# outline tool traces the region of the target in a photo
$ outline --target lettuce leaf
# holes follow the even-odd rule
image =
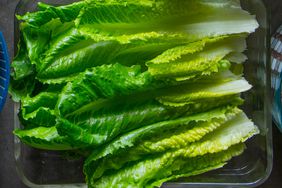
[[[245,146],[244,144],[240,144],[232,146],[230,148],[225,151],[213,154],[209,154],[199,157],[195,157],[190,159],[186,161],[184,161],[185,164],[181,163],[176,166],[171,167],[174,170],[168,169],[169,170],[164,169],[160,172],[158,177],[166,177],[156,181],[156,180],[151,181],[147,183],[146,187],[161,187],[161,185],[165,182],[178,179],[179,178],[192,176],[202,174],[206,172],[220,168],[227,164],[227,160],[228,161],[233,157],[237,156],[243,153]]]
[[[223,69],[223,70],[229,68],[229,62],[223,61],[225,56],[232,52],[242,52],[246,49],[246,45],[245,38],[240,36],[234,36],[206,45],[205,48],[197,53],[191,53],[191,49],[195,49],[195,44],[191,43],[186,46],[183,46],[181,50],[178,49],[182,47],[177,47],[173,49],[170,49],[150,62],[147,63],[148,71],[155,77],[164,79],[172,77],[178,78],[181,77],[185,77],[185,80],[197,77],[201,77],[203,75],[210,75]],[[172,53],[176,54],[169,60],[167,59],[167,55]]]
[[[19,102],[22,97],[25,97],[32,93],[33,90],[35,85],[35,69],[30,60],[28,56],[27,47],[22,36],[21,36],[19,42],[17,46],[18,48],[18,52],[11,65],[11,70],[12,68],[9,88],[9,92],[12,97],[13,101]]]
[[[19,80],[24,78],[34,73],[34,69],[31,63],[27,53],[27,48],[23,40],[23,38],[21,38],[17,46],[18,48],[18,52],[16,56],[13,61],[13,62],[11,66],[13,70],[11,74],[11,77],[15,80]]]
[[[144,40],[138,41],[131,41],[124,44],[122,43],[127,40],[126,37],[118,39],[114,39],[109,41],[104,41],[96,42],[90,37],[82,34],[74,28],[65,34],[61,35],[51,43],[49,50],[46,52],[45,57],[40,63],[39,69],[37,76],[39,80],[45,83],[57,83],[71,81],[73,76],[76,78],[77,74],[83,72],[88,68],[100,66],[104,64],[113,64],[117,63],[128,66],[139,65],[145,69],[145,62],[159,55],[166,50],[186,42],[185,37],[181,35],[173,34],[161,34],[157,35],[154,33],[149,33],[146,35],[142,35]]]
[[[29,96],[34,90],[36,84],[35,80],[34,75],[29,75],[31,76],[28,76],[23,79],[18,80],[14,80],[13,78],[10,79],[9,92],[9,93],[12,97],[12,98],[15,102],[19,102],[22,98]]]
[[[94,106],[102,100],[119,96],[124,95],[128,95],[136,93],[173,85],[181,84],[183,82],[172,82],[166,81],[164,82],[155,80],[150,74],[149,72],[141,72],[141,67],[139,66],[126,67],[119,64],[112,65],[103,65],[99,67],[95,67],[86,71],[85,73],[79,75],[76,81],[68,83],[60,95],[57,106],[58,114],[64,117],[70,116],[72,114],[80,113],[88,109],[92,106]],[[245,91],[249,89],[244,87]],[[163,71],[161,68],[159,72]],[[190,87],[189,84],[186,88]],[[198,72],[202,73],[203,72],[197,71]],[[235,93],[242,92],[240,91]],[[168,89],[164,90],[167,91]]]
[[[232,108],[228,107],[226,108],[222,108],[195,115],[179,118],[179,119],[161,122],[135,130],[116,139],[105,146],[93,152],[85,164],[87,172],[87,174],[92,174],[93,178],[99,178],[104,172],[113,168],[118,169],[120,168],[130,161],[136,161],[145,156],[151,154],[167,151],[170,149],[178,149],[188,145],[193,142],[197,141],[210,132],[215,130],[226,122],[241,112],[236,108]],[[162,135],[158,135],[161,130]],[[95,167],[97,163],[100,166]],[[178,130],[175,130],[176,126]]]
[[[125,167],[118,171],[113,171],[99,179],[94,182],[88,182],[88,186],[92,188],[101,187],[130,187],[134,188],[139,187],[153,187],[158,186],[159,188],[164,181],[174,180],[181,177],[187,177],[200,174],[223,167],[226,163],[229,160],[233,157],[240,155],[244,149],[244,144],[240,144],[231,147],[225,151],[220,152],[191,158],[184,157],[180,152],[168,152],[162,155],[153,156]]]
[[[18,129],[14,131],[14,134],[24,143],[30,146],[38,149],[51,150],[70,150],[75,149],[69,141],[68,138],[59,135],[55,126],[51,127],[38,127],[31,129],[24,130]]]
[[[161,1],[153,1],[144,3],[135,1],[115,2],[117,1],[108,1],[108,3],[100,2],[102,3],[95,2],[91,3],[82,9],[76,21],[76,24],[80,31],[98,39],[109,40],[115,37],[136,33],[145,33],[148,31],[176,30],[182,32],[188,33],[191,40],[197,40],[206,37],[213,37],[228,34],[249,33],[254,31],[258,26],[257,22],[245,11],[239,8],[239,3],[234,1],[216,2],[202,0],[198,1],[182,1],[176,0],[168,1],[165,0]],[[231,29],[226,28],[226,30],[222,29],[227,23],[235,23]],[[217,27],[213,28],[209,23],[217,24]],[[103,12],[107,12],[106,16]],[[229,15],[224,17],[221,15]],[[201,26],[201,30],[197,29]]]
[[[47,23],[53,19],[55,19],[59,18],[61,22],[69,22],[75,19],[78,15],[82,7],[85,6],[85,1],[80,1],[82,2],[78,2],[67,5],[61,6],[56,7],[51,5],[45,4],[41,2],[38,3],[38,8],[41,10],[36,12],[26,13],[27,14],[21,16],[17,14],[17,19],[29,24],[30,26],[35,27],[39,27]]]
[[[156,90],[152,93],[148,92],[139,94],[140,98],[135,94],[131,96],[116,98],[109,100],[105,100],[102,102],[98,100],[92,105],[87,104],[79,109],[76,107],[77,110],[65,116],[67,119],[59,118],[57,122],[57,127],[60,134],[68,136],[76,142],[91,146],[95,146],[100,145],[109,141],[118,135],[140,127],[161,121],[170,120],[186,115],[207,111],[214,108],[226,105],[232,105],[236,106],[242,103],[237,94],[241,92],[249,90],[252,87],[243,79],[239,80],[234,80],[220,83],[215,81],[212,83],[201,83],[202,88],[198,87],[199,83],[195,83],[183,85],[165,89],[160,89],[158,94]],[[71,94],[70,97],[65,98],[69,100],[71,96],[76,96]],[[146,95],[150,96],[147,100],[145,96]],[[83,97],[82,94],[77,96]]]
[[[96,112],[89,110],[83,113],[74,115],[66,119],[62,118],[57,119],[57,127],[59,134],[67,136],[76,143],[82,143],[87,146],[98,146],[108,142],[119,135],[146,125],[158,122],[177,118],[183,116],[204,111],[227,104],[236,106],[242,103],[241,99],[237,96],[230,96],[226,97],[221,97],[220,102],[214,103],[206,103],[210,101],[200,102],[183,106],[173,107],[165,106],[155,101],[150,101],[143,104],[125,104],[117,105],[118,107],[107,109],[102,109]]]
[[[240,20],[246,19],[246,23],[250,23],[250,28],[242,28],[242,32],[233,32],[236,33],[248,33],[258,27],[250,22],[255,19],[247,13],[235,7],[233,1],[225,3],[208,3],[205,1],[194,1],[187,3],[180,1],[124,1],[95,1],[91,0],[76,3],[69,5],[56,7],[39,3],[40,12],[30,13],[23,16],[18,16],[19,19],[23,20],[22,27],[23,34],[28,48],[28,53],[32,64],[36,64],[36,68],[38,72],[37,78],[42,82],[47,83],[60,83],[74,80],[79,72],[83,72],[87,68],[104,64],[108,64],[117,62],[125,65],[140,64],[153,58],[169,48],[174,47],[171,43],[174,39],[179,45],[199,40],[203,37],[213,37],[224,35],[223,33],[198,37],[194,37],[195,33],[187,33],[187,29],[168,31],[167,27],[158,31],[153,31],[152,23],[162,20],[165,24],[172,23],[179,25],[183,25],[183,20],[191,22],[199,22],[198,18],[190,18],[196,13],[190,10],[198,10],[203,19],[210,20],[204,15],[222,11],[225,6],[230,19],[236,14]],[[134,24],[134,29],[138,28],[136,25],[142,26],[148,24],[150,30],[142,32],[132,32],[120,34],[112,36],[111,31],[107,31],[108,25],[122,25]],[[190,19],[183,19],[179,22],[176,21],[179,17],[188,16]],[[101,16],[106,11],[111,13],[106,16]],[[75,20],[77,28],[74,29],[73,22]],[[219,14],[212,19],[218,20]],[[114,31],[120,31],[122,27],[118,29],[114,28]],[[131,46],[124,46],[120,44],[131,44]],[[86,32],[89,26],[91,32]],[[99,32],[93,33],[98,28]],[[43,56],[43,60],[39,56]]]
[[[134,92],[141,91],[150,87],[153,79],[147,72],[143,73],[142,74],[140,66],[125,67],[119,64],[112,65],[103,65],[99,67],[95,67],[87,71],[80,76],[80,78],[73,82],[69,82],[64,88],[62,93],[59,97],[57,108],[59,114],[64,117],[75,113],[85,106],[90,106],[92,103],[97,101],[98,99],[109,98],[116,96],[126,95],[130,94]]]
[[[164,152],[164,154],[158,154],[164,156],[169,155],[172,161],[174,160],[170,153],[174,156],[180,155],[182,159],[185,158],[190,158],[216,153],[227,150],[230,147],[237,144],[242,143],[254,135],[259,133],[258,128],[247,118],[245,114],[241,113],[229,121],[222,127],[206,135],[199,141],[190,144],[181,139],[186,136],[182,137],[185,133],[162,139],[162,135],[154,137],[152,142],[142,142],[142,145],[136,143],[128,145],[125,147],[118,146],[123,154],[110,152],[109,159],[117,159],[124,161],[128,160],[130,161],[135,160],[138,162],[130,163],[120,170],[121,166],[114,160],[112,162],[105,158],[105,153],[101,155],[96,152],[88,158],[85,164],[85,169],[84,171],[87,176],[88,185],[96,186],[100,184],[96,182],[100,182],[103,184],[125,184],[129,183],[140,187],[145,185],[147,181],[153,180],[159,178],[157,173],[166,168],[164,163],[160,166],[154,166],[142,164],[144,169],[144,174],[136,177],[132,176],[128,177],[128,175],[135,172],[135,168],[145,161],[146,162],[151,161],[149,156],[154,156],[153,152]],[[103,167],[105,163],[105,169],[109,168],[109,172],[102,176],[104,168]],[[105,161],[104,163],[97,161],[97,155],[99,159],[102,156]],[[98,174],[95,174],[95,169],[101,170]],[[172,151],[167,150],[168,148],[177,149]],[[144,153],[148,153],[148,157],[144,157]],[[155,142],[158,137],[160,137],[159,142]],[[124,156],[125,152],[130,155]],[[131,151],[128,147],[134,148]],[[180,144],[180,146],[176,145],[174,143]],[[126,157],[126,159],[120,157],[122,156]],[[168,142],[172,144],[167,145]],[[131,156],[129,158],[125,156]],[[134,171],[128,170],[130,169],[134,170]],[[169,134],[174,134],[170,132]],[[124,142],[119,142],[120,144]],[[133,181],[130,180],[131,177]],[[163,143],[167,144],[162,145]],[[113,174],[109,175],[106,174]]]
[[[213,83],[202,83],[199,89],[199,83],[195,82],[181,87],[174,88],[174,92],[168,92],[161,96],[157,97],[157,100],[161,103],[167,106],[175,106],[173,107],[189,105],[200,103],[199,104],[203,103],[210,104],[215,103],[219,100],[224,100],[224,96],[229,96],[234,94],[243,92],[247,91],[253,87],[243,78],[226,82],[225,82],[213,80]],[[202,106],[203,110],[206,106]]]
[[[30,128],[29,124],[32,125],[40,126],[45,127],[50,127],[55,126],[56,122],[56,118],[54,110],[56,104],[58,99],[58,93],[45,92],[41,92],[40,94],[34,97],[27,97],[22,99],[21,102],[21,108],[20,115],[22,119],[21,123],[23,123],[27,129],[28,126]]]

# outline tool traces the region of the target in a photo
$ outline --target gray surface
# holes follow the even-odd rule
[[[3,112],[0,113],[0,172],[0,188],[23,188],[25,187],[20,181],[16,172],[13,153],[13,138],[12,134],[13,126],[13,116],[12,101],[8,99]],[[3,33],[6,39],[8,46],[11,58],[13,54],[13,30],[14,10],[18,0],[0,0],[0,29]],[[279,133],[277,128],[274,128],[273,132],[274,138],[274,167],[271,176],[260,188],[277,188],[281,187],[282,169],[282,135]],[[265,0],[270,7],[272,14],[272,21],[271,19],[272,27],[273,32],[282,22],[282,0]]]

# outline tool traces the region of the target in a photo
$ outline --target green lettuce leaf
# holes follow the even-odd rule
[[[173,85],[181,84],[182,82],[177,83],[169,82],[156,81],[148,72],[141,72],[140,66],[136,66],[128,67],[118,64],[112,65],[104,65],[99,67],[95,67],[86,71],[85,73],[81,74],[77,80],[73,82],[68,83],[60,95],[57,106],[58,114],[64,117],[70,116],[72,114],[82,113],[83,112],[103,101],[103,100],[123,95],[128,95],[136,93]],[[245,89],[244,91],[248,90],[246,81],[241,80],[244,83],[246,83],[243,88]],[[183,87],[183,89],[190,87],[188,83],[187,87]],[[240,89],[238,92],[235,92],[232,94],[242,92]],[[168,92],[168,89],[165,89],[164,92]],[[237,87],[235,90],[239,88]],[[153,96],[156,94],[152,94]]]
[[[162,155],[165,156],[169,153],[177,156],[179,154],[183,160],[183,158],[191,158],[205,155],[211,153],[217,153],[226,150],[233,145],[240,143],[242,143],[254,135],[259,133],[258,128],[242,113],[229,121],[223,126],[207,135],[199,141],[190,144],[181,139],[177,139],[174,135],[163,140],[161,134],[159,142],[152,141],[142,145],[136,143],[128,146],[132,148],[132,152],[123,146],[116,146],[120,147],[122,152],[128,153],[130,157],[129,161],[136,160],[137,166],[144,161],[151,161],[144,159],[144,152],[149,154],[148,158],[153,155],[152,152],[166,152]],[[130,182],[137,186],[141,186],[152,179],[156,178],[158,172],[166,168],[164,163],[163,166],[147,166],[143,164],[145,174],[138,176],[139,181],[128,181],[129,176],[125,176],[129,174],[126,166],[119,171],[121,167],[119,163],[107,161],[104,163],[99,162],[95,164],[95,158],[97,161],[97,152],[91,155],[86,162],[84,171],[87,176],[88,185],[99,185],[99,177],[101,177],[100,182],[112,184],[116,180],[115,184],[125,184]],[[109,176],[106,175],[102,176],[98,172],[98,178],[95,173],[95,169],[103,170],[103,166],[106,162],[105,166],[111,169],[107,174],[114,174]],[[119,154],[111,152],[110,158],[114,158],[120,155]],[[174,148],[177,150],[168,151],[167,148]],[[172,143],[177,143],[181,145],[179,148]],[[151,171],[156,172],[151,176],[149,175]],[[113,179],[104,180],[111,176]],[[124,162],[125,158],[118,158]],[[125,142],[117,142],[119,145]],[[167,145],[168,141],[173,144]],[[105,159],[105,152],[102,156]],[[124,173],[126,173],[124,175],[119,175]],[[161,144],[166,143],[164,146]],[[165,146],[166,149],[162,148]],[[142,160],[141,157],[143,152]],[[98,156],[102,157],[98,154]]]
[[[65,55],[58,58],[51,62],[50,66],[44,66],[42,70],[37,75],[40,80],[44,81],[49,78],[59,78],[61,77],[66,78],[76,73],[82,72],[88,68],[95,66],[98,66],[104,64],[104,61],[108,61],[105,58],[108,52],[116,49],[117,44],[114,42],[95,43],[90,40],[85,40],[80,43],[76,44],[82,48],[72,48],[76,50],[72,53],[71,51],[65,53]],[[72,45],[71,43],[68,45]]]
[[[63,36],[70,31],[74,24],[69,22],[65,23],[63,23],[58,19],[54,19],[44,24],[39,27],[34,27],[30,26],[27,22],[24,22],[20,24],[20,28],[23,40],[23,44],[20,45],[26,45],[27,53],[31,63],[35,65],[37,71],[41,70],[42,66],[42,59],[45,59],[46,53],[50,51],[50,46],[55,42],[62,39],[62,34]],[[52,50],[57,50],[58,49],[54,49]],[[55,52],[52,53],[56,53],[56,51]]]
[[[18,129],[14,131],[14,134],[24,143],[30,146],[38,149],[51,150],[70,150],[75,149],[69,141],[68,138],[59,135],[55,126],[51,127],[38,127],[31,129],[26,130],[22,130]]]
[[[229,68],[229,61],[224,61],[224,57],[233,52],[242,52],[246,49],[246,45],[245,38],[238,36],[234,36],[206,45],[204,49],[198,52],[194,53],[195,46],[197,43],[194,44],[192,43],[182,47],[177,47],[173,49],[170,49],[150,62],[147,63],[148,71],[155,77],[164,79],[172,77],[178,78],[180,77],[185,78],[185,80],[206,75],[210,75],[223,69],[223,70]],[[170,56],[172,57],[168,59],[166,54],[170,54],[174,52],[174,56]]]
[[[13,72],[12,70],[11,77],[15,80],[19,80],[24,78],[30,75],[34,74],[34,68],[31,63],[28,56],[26,46],[22,38],[20,40],[17,46],[18,48],[18,52],[11,65]]]
[[[88,182],[88,187],[94,188],[105,187],[127,187],[131,188],[142,187],[152,187],[152,188],[156,186],[160,187],[165,181],[174,180],[181,177],[187,177],[200,174],[223,167],[231,158],[242,154],[245,148],[244,144],[240,144],[231,147],[225,151],[220,152],[191,158],[188,158],[180,152],[168,152],[162,155],[153,156],[124,167],[124,168],[118,171],[113,171],[99,179],[94,182]]]
[[[45,92],[41,92],[40,94],[34,97],[27,97],[22,99],[21,102],[21,108],[20,115],[22,119],[22,121],[21,121],[25,126],[25,128],[30,127],[28,128],[32,127],[29,125],[35,125],[45,127],[50,127],[55,126],[56,122],[56,117],[54,111],[54,109],[58,99],[58,93]]]
[[[206,37],[211,37],[228,34],[249,33],[254,31],[258,26],[257,22],[247,12],[237,7],[240,7],[239,3],[234,1],[216,2],[208,2],[203,0],[197,1],[182,1],[176,0],[168,1],[164,0],[162,1],[150,1],[143,3],[140,3],[144,1],[128,1],[122,2],[108,1],[108,3],[101,2],[101,3],[94,2],[83,8],[80,13],[76,21],[76,24],[80,31],[93,37],[98,40],[110,40],[114,37],[116,38],[122,35],[129,35],[133,33],[145,33],[149,31],[161,31],[165,30],[178,31],[188,33],[191,40],[197,40]],[[233,23],[237,23],[232,26],[232,29],[221,29],[221,27],[225,27],[225,24]],[[217,24],[218,27],[213,28],[209,23]],[[106,16],[103,12],[107,12]],[[221,15],[229,15],[224,17]],[[142,35],[139,39],[143,39]],[[202,30],[198,29],[200,26]]]
[[[232,146],[228,149],[225,151],[213,154],[208,154],[203,156],[191,158],[186,161],[182,161],[186,164],[181,163],[181,162],[176,165],[178,166],[174,166],[174,163],[172,169],[174,170],[168,169],[169,170],[164,169],[160,172],[158,173],[158,177],[166,177],[156,181],[156,180],[151,181],[147,183],[146,187],[161,187],[161,185],[165,182],[178,179],[179,178],[192,176],[202,174],[206,172],[220,168],[227,164],[227,160],[228,161],[233,157],[238,156],[242,154],[245,148],[245,144],[239,144]]]
[[[57,57],[63,56],[60,54],[64,54],[68,52],[65,50],[71,48],[73,50],[67,50],[72,52],[79,46],[84,46],[78,43],[87,39],[86,38],[78,32],[77,31],[77,30],[71,27],[72,28],[66,29],[63,31],[65,32],[57,31],[57,34],[52,33],[52,40],[50,41],[50,45],[48,50],[44,53],[44,59],[40,61],[39,69],[38,67],[39,72],[46,68],[46,66],[47,66],[54,61],[55,61],[56,56]],[[69,26],[73,26],[70,22]]]
[[[178,45],[189,42],[202,39],[199,37],[192,37],[190,32],[189,34],[177,31],[167,31],[168,29],[157,31],[152,31],[152,24],[149,24],[150,30],[143,32],[132,32],[120,35],[111,36],[107,30],[107,25],[117,25],[125,23],[135,23],[134,29],[138,24],[142,27],[143,21],[146,26],[148,19],[154,22],[159,19],[162,20],[173,19],[172,23],[180,24],[172,18],[185,15],[190,17],[192,13],[182,7],[188,6],[191,9],[196,7],[200,9],[199,13],[210,13],[205,8],[215,12],[223,9],[211,3],[201,2],[194,1],[184,6],[183,2],[173,1],[162,1],[158,2],[152,1],[141,2],[135,1],[128,1],[124,2],[120,1],[86,1],[71,5],[56,7],[41,4],[42,10],[36,13],[49,14],[52,19],[47,19],[43,22],[34,20],[33,17],[41,17],[35,13],[25,14],[26,18],[20,17],[27,22],[22,23],[22,28],[28,48],[28,53],[32,63],[36,63],[36,68],[38,72],[37,78],[44,83],[59,83],[74,80],[79,72],[83,72],[87,68],[104,64],[117,63],[129,65],[143,63],[153,58],[171,47],[175,47],[170,43],[174,40],[177,40]],[[234,3],[221,3],[220,6],[230,7],[230,14],[234,12]],[[81,12],[76,21],[77,29],[72,27],[72,22],[81,8]],[[241,17],[251,17],[247,13],[243,11]],[[104,11],[111,12],[106,16],[101,16]],[[30,24],[34,26],[38,22],[41,27],[31,27]],[[84,31],[89,25],[91,33]],[[98,33],[92,33],[96,29],[101,26]],[[179,12],[174,11],[173,7],[177,7]],[[238,33],[250,33],[246,30]],[[131,46],[124,46],[120,44],[131,44]],[[38,58],[42,53],[43,60]],[[119,31],[122,27],[118,28],[113,31]],[[216,36],[225,35],[223,34],[213,35]],[[45,41],[51,41],[50,45]],[[67,30],[70,26],[73,29]],[[254,29],[254,25],[249,27]],[[240,12],[238,8],[237,15]],[[135,13],[133,10],[139,10]],[[208,34],[207,37],[213,37]],[[123,10],[122,14],[118,13]],[[147,22],[145,18],[148,18]]]
[[[75,142],[78,143],[82,143],[87,146],[98,146],[104,143],[107,143],[118,135],[143,126],[152,124],[161,121],[178,118],[179,117],[212,109],[227,104],[236,106],[242,103],[242,101],[238,96],[230,95],[232,96],[221,97],[219,102],[210,102],[206,100],[202,102],[194,103],[176,107],[165,106],[153,100],[148,101],[142,104],[138,103],[122,103],[120,104],[115,102],[115,106],[113,107],[102,109],[96,111],[90,108],[83,113],[74,114],[66,119],[62,118],[57,119],[57,127],[59,134],[67,136]],[[124,99],[118,99],[122,101]]]
[[[165,94],[156,98],[159,102],[167,106],[175,106],[173,107],[189,105],[200,103],[199,104],[203,103],[210,104],[215,103],[220,100],[223,100],[225,96],[230,96],[239,93],[247,91],[253,87],[243,78],[240,79],[228,81],[226,82],[213,80],[213,83],[202,83],[200,88],[199,85],[200,83],[197,82],[185,85],[182,85],[182,87],[173,88],[173,92],[168,92]],[[206,107],[202,106],[203,110]]]
[[[30,75],[22,79],[18,80],[14,80],[12,76],[11,80],[10,78],[9,93],[12,97],[12,98],[15,102],[19,102],[21,99],[30,95],[31,95],[34,90],[36,84],[35,77],[34,75]]]
[[[168,63],[176,61],[177,59],[181,59],[181,57],[186,55],[190,55],[203,50],[206,46],[207,45],[214,42],[220,41],[228,37],[226,36],[219,36],[221,37],[209,38],[205,38],[201,40],[194,42],[189,43],[185,45],[181,45],[174,48],[169,49],[160,55],[146,63],[149,65],[152,64]]]
[[[20,38],[18,46],[18,53],[12,64],[11,83],[9,91],[15,101],[20,101],[20,98],[30,96],[34,91],[35,85],[40,85],[36,78],[37,71],[41,65],[40,64],[42,57],[49,46],[48,44],[52,37],[57,37],[61,31],[62,34],[68,29],[71,24],[64,24],[62,25],[60,21],[55,19],[45,24],[38,28],[31,27],[27,22],[21,23],[20,28],[22,32]]]
[[[32,65],[28,56],[27,48],[23,38],[22,35],[17,46],[18,48],[18,52],[11,65],[11,70],[12,68],[9,88],[9,92],[12,97],[13,101],[19,102],[22,97],[25,97],[32,93],[35,83],[35,69],[33,65]]]
[[[53,19],[55,19],[59,18],[61,22],[69,22],[73,20],[78,16],[81,9],[85,4],[85,1],[80,1],[82,2],[78,2],[67,5],[61,6],[55,7],[57,6],[48,5],[41,2],[38,3],[38,8],[41,10],[36,12],[26,13],[27,14],[21,16],[17,14],[17,19],[18,19],[29,24],[30,26],[35,27],[39,27],[47,23]]]
[[[185,36],[174,34],[163,34],[157,35],[153,33],[148,33],[148,35],[142,35],[143,39],[139,41],[131,41],[124,44],[127,39],[126,37],[107,41],[96,42],[89,37],[82,34],[74,28],[65,34],[61,35],[51,43],[49,50],[46,52],[45,57],[40,63],[40,70],[37,75],[40,81],[47,83],[58,83],[72,80],[79,73],[84,71],[88,68],[100,66],[104,64],[112,64],[117,63],[128,66],[139,65],[143,67],[142,69],[146,69],[145,62],[159,55],[166,50],[186,42]]]
[[[81,110],[82,107],[87,108],[86,105],[91,107],[91,103],[96,102],[98,99],[109,98],[116,96],[127,95],[137,91],[141,91],[150,87],[152,81],[152,77],[146,72],[142,74],[140,66],[125,67],[119,64],[115,64],[113,65],[103,65],[99,67],[95,67],[89,70],[82,74],[80,78],[73,82],[68,83],[63,90],[62,94],[59,97],[57,108],[59,114],[64,117],[68,116],[69,114],[73,114]]]
[[[130,161],[136,161],[147,155],[167,151],[171,149],[178,149],[186,146],[193,142],[197,141],[210,132],[215,130],[229,120],[233,118],[241,111],[236,108],[221,108],[215,110],[195,115],[179,118],[179,119],[161,122],[135,130],[127,134],[123,135],[107,145],[93,152],[93,153],[85,163],[87,174],[92,174],[92,178],[100,178],[104,172],[113,168],[118,169],[120,168]],[[158,135],[161,130],[162,134]],[[96,164],[99,164],[96,168]]]
[[[47,49],[49,40],[50,40],[50,34],[54,25],[55,25],[59,24],[55,20],[45,25],[40,28],[34,28],[25,23],[21,23],[20,25],[20,29],[22,33],[24,41],[24,42],[26,45],[28,56],[32,64],[36,64],[39,60],[40,55]]]
[[[118,135],[140,127],[161,121],[170,120],[186,115],[207,111],[211,109],[225,105],[232,105],[237,106],[242,102],[237,94],[248,90],[252,87],[243,79],[221,82],[214,80],[213,83],[193,83],[165,89],[161,89],[158,91],[135,94],[131,96],[116,98],[102,101],[98,99],[92,106],[87,103],[81,108],[67,115],[66,114],[66,119],[60,117],[57,122],[57,126],[58,130],[61,135],[66,135],[76,142],[91,146],[95,146],[100,145],[109,141]],[[201,89],[197,86],[201,84]],[[66,97],[66,99],[70,99],[70,97]],[[83,95],[77,95],[81,97]]]

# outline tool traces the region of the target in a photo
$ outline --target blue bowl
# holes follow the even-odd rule
[[[3,36],[1,32],[0,33],[0,112],[1,112],[5,103],[8,91],[9,80],[10,76],[10,65],[9,58],[7,50],[7,47]]]
[[[272,87],[273,100],[272,111],[273,119],[275,123],[282,133],[282,25],[281,25],[271,39],[271,59],[272,63],[271,67],[272,75],[271,79],[272,83],[271,87]]]

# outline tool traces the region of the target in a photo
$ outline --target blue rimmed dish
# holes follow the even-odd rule
[[[9,80],[10,74],[10,66],[9,57],[6,44],[4,38],[3,34],[0,31],[0,112],[1,112],[4,106],[6,99],[8,91]]]

